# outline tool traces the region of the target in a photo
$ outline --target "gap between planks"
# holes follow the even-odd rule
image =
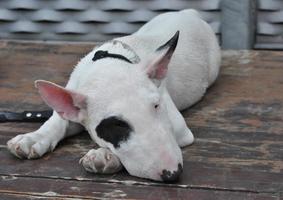
[[[167,184],[155,182],[150,182],[152,183],[146,182],[128,180],[124,180],[108,179],[107,181],[101,180],[96,180],[85,178],[78,177],[78,178],[65,177],[51,176],[33,176],[29,175],[9,174],[10,175],[0,173],[0,176],[15,178],[24,178],[45,179],[58,180],[71,181],[92,182],[106,184],[119,184],[127,186],[143,186],[162,187],[175,188],[200,190],[213,191],[226,192],[245,193],[262,194],[283,195],[283,191],[275,192],[264,191],[260,191],[244,189],[232,189],[216,187],[206,186],[180,185],[182,184]],[[0,192],[1,194],[1,189]]]
[[[90,197],[75,195],[69,195],[51,194],[45,193],[27,192],[17,192],[6,190],[0,190],[0,194],[16,195],[24,197],[29,197],[41,199],[42,198],[54,199],[55,198],[64,198],[64,200],[68,200],[68,199],[72,200],[77,199],[75,200],[82,199],[87,199],[85,200],[92,199],[104,199],[106,198]]]

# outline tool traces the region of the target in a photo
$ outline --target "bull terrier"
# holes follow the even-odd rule
[[[79,62],[73,71],[65,88],[50,82],[42,80],[35,81],[35,85],[44,101],[54,110],[53,115],[36,131],[16,136],[7,142],[8,149],[17,157],[31,159],[38,158],[53,150],[61,139],[80,133],[85,128],[89,133],[91,137],[101,148],[92,149],[79,161],[87,171],[98,173],[114,173],[120,170],[123,166],[131,175],[158,181],[168,182],[177,180],[182,171],[183,165],[183,160],[180,147],[184,147],[193,143],[194,138],[179,110],[187,108],[201,99],[209,86],[214,82],[218,75],[220,64],[220,49],[214,33],[209,25],[203,21],[197,11],[189,9],[181,11],[165,13],[157,16],[143,26],[136,32],[131,35],[114,39],[94,49],[82,59]]]

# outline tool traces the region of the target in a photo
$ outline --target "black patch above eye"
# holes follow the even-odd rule
[[[121,119],[116,117],[108,117],[110,118],[103,119],[100,123],[96,128],[97,135],[104,140],[113,144],[115,148],[118,148],[119,147],[121,142],[125,141],[130,137],[130,133],[132,130],[132,129],[128,123]]]

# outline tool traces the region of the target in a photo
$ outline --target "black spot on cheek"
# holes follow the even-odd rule
[[[120,143],[127,141],[130,136],[130,132],[132,132],[133,131],[131,127],[128,123],[121,119],[117,117],[108,117],[110,118],[103,119],[100,123],[96,128],[97,135],[101,138],[108,142],[112,143],[116,149],[117,148],[120,147]]]

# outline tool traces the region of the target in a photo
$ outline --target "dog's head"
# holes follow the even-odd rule
[[[166,91],[165,80],[168,69],[168,64],[177,45],[179,31],[168,42],[160,47],[149,56],[148,60],[139,63],[133,66],[126,62],[116,59],[102,59],[98,60],[94,63],[92,59],[95,50],[82,59],[78,66],[87,69],[77,82],[78,90],[69,90],[52,83],[45,81],[37,81],[36,85],[44,101],[50,106],[64,119],[83,124],[87,129],[92,137],[100,146],[109,148],[115,154],[119,157],[122,163],[129,173],[136,176],[156,180],[173,181],[177,179],[182,170],[183,161],[181,151],[174,137],[172,124],[168,116],[167,102],[169,97]]]

